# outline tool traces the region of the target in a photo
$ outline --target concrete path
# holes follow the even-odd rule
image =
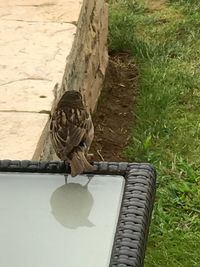
[[[75,23],[79,17],[82,1],[58,0],[1,0],[0,3],[0,128],[0,159],[32,159],[42,132],[48,120],[48,115],[46,111],[51,111],[53,96],[53,89],[56,83],[61,83],[66,63],[66,58],[70,52],[76,30]]]

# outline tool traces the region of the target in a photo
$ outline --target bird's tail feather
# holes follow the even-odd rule
[[[79,150],[75,152],[74,152],[70,161],[71,171],[71,176],[73,177],[82,173],[85,171],[91,171],[93,170],[93,166],[88,162],[83,151]]]

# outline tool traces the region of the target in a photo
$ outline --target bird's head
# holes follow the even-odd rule
[[[81,108],[85,107],[83,105],[82,96],[80,92],[73,90],[69,91],[66,91],[61,98],[58,104],[58,107],[66,107],[64,106],[75,107]]]

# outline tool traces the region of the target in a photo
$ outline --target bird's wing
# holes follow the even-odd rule
[[[67,108],[63,109],[57,109],[53,115],[51,122],[50,129],[52,141],[54,148],[57,154],[61,159],[66,160],[71,152],[72,152],[74,148],[78,146],[82,140],[86,132],[86,120],[88,113],[84,110],[82,110]]]

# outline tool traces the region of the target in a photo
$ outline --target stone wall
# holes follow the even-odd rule
[[[108,23],[108,4],[102,0],[84,0],[83,2],[81,11],[77,25],[77,29],[71,51],[68,57],[64,75],[63,77],[62,84],[58,84],[57,88],[55,88],[55,100],[52,109],[53,109],[59,99],[66,90],[74,89],[82,92],[89,110],[93,112],[97,103],[101,90],[104,78],[108,60],[107,45]],[[49,122],[48,122],[41,137],[34,155],[33,159],[44,159],[51,160],[57,158],[51,145],[49,134]]]

